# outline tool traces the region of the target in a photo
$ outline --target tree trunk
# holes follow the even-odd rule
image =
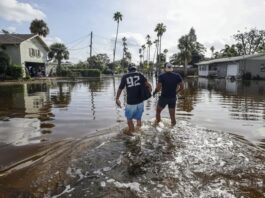
[[[116,46],[118,33],[119,25],[119,20],[117,23],[117,27],[116,34],[115,43],[113,55],[113,63],[115,60]]]
[[[184,76],[187,76],[187,63],[188,65],[187,61],[187,57],[185,57],[184,66]]]

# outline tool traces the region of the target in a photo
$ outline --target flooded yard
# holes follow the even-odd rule
[[[163,111],[163,122],[158,126],[152,126],[157,98],[152,98],[145,102],[144,125],[135,137],[129,138],[120,134],[120,130],[126,125],[123,109],[116,108],[114,97],[119,84],[119,78],[104,77],[106,78],[74,81],[65,80],[42,83],[29,83],[13,85],[0,85],[0,195],[8,197],[15,197],[19,195],[26,197],[52,197],[100,197],[250,197],[265,197],[264,181],[265,175],[265,157],[264,152],[265,144],[265,81],[232,81],[221,79],[192,78],[185,81],[186,90],[178,99],[176,115],[178,121],[176,127],[170,128],[168,122],[168,110]],[[150,77],[150,81],[155,85],[155,79]],[[124,105],[124,96],[121,101]]]

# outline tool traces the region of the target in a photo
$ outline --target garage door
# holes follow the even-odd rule
[[[229,64],[227,68],[227,76],[237,76],[238,74],[238,64]]]

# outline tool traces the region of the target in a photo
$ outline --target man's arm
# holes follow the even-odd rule
[[[120,96],[122,92],[122,89],[119,88],[117,92],[115,101],[116,101],[117,106],[121,108],[121,103],[119,99]]]
[[[153,98],[156,94],[157,93],[161,90],[162,86],[161,82],[158,82],[155,89],[153,93]]]
[[[183,81],[178,85],[177,90],[177,94],[182,91],[184,90],[184,85]]]
[[[115,100],[116,101],[116,105],[121,108],[121,103],[119,99],[120,95],[121,95],[122,91],[124,88],[126,83],[125,82],[125,77],[123,76],[121,80],[121,82],[118,89]]]
[[[145,86],[147,86],[147,88],[148,88],[150,92],[152,92],[152,88],[151,84],[147,81],[145,82]]]

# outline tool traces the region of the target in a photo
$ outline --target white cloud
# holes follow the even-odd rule
[[[45,14],[40,10],[33,7],[28,3],[23,3],[19,2],[16,0],[1,0],[0,3],[0,17],[5,19],[9,21],[21,22],[26,21],[30,21],[36,18],[38,19],[42,19],[45,18]]]
[[[63,43],[63,40],[61,38],[57,37],[46,37],[44,38],[43,38],[46,44],[49,46],[54,43]]]
[[[139,33],[144,35],[149,34],[153,37],[155,37],[154,29],[156,24],[162,22],[166,25],[167,29],[162,38],[162,49],[169,48],[169,54],[175,53],[177,49],[178,39],[183,35],[188,33],[191,27],[195,28],[197,36],[199,42],[203,43],[206,47],[214,45],[216,49],[222,49],[224,44],[231,44],[233,41],[233,34],[236,34],[238,30],[244,31],[245,27],[251,28],[256,27],[259,29],[265,29],[265,21],[261,18],[265,18],[264,5],[264,0],[254,0],[250,1],[246,0],[202,0],[198,1],[190,0],[144,0],[128,0],[121,11],[124,15],[123,25],[124,29],[127,29],[132,32],[135,28]],[[131,25],[126,25],[127,22]]]

